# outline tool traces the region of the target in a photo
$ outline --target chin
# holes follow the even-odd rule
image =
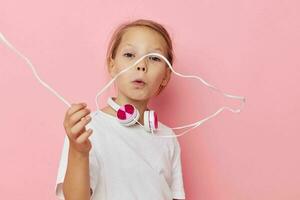
[[[128,94],[128,98],[129,98],[136,101],[142,101],[149,100],[150,97],[149,94],[145,94],[141,92],[135,91],[137,92],[133,91],[129,96]]]

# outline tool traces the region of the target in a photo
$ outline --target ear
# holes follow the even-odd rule
[[[114,77],[116,73],[115,70],[116,70],[115,67],[115,62],[113,58],[111,57],[109,58],[108,69],[110,74],[112,78]]]
[[[166,71],[166,73],[161,85],[165,87],[166,86],[170,79],[171,73],[171,69],[168,67]]]

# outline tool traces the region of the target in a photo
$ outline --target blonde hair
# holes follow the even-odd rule
[[[172,66],[174,57],[173,52],[173,47],[171,38],[169,34],[162,24],[160,24],[151,20],[141,19],[139,19],[132,22],[125,22],[121,24],[115,29],[109,42],[107,51],[106,56],[106,63],[108,67],[110,63],[110,59],[114,59],[116,54],[117,49],[121,41],[122,37],[128,28],[133,27],[139,27],[139,26],[151,28],[153,30],[154,30],[160,34],[165,40],[167,45],[166,47],[167,57],[166,57],[171,64]],[[157,95],[161,93],[161,92],[165,86],[161,85],[157,93]],[[171,69],[170,72],[172,72]]]

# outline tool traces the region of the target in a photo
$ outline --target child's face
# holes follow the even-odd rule
[[[147,56],[136,65],[118,77],[115,82],[119,92],[128,97],[135,100],[147,100],[156,95],[157,90],[159,89],[160,85],[166,85],[170,78],[170,69],[161,57]],[[166,43],[163,37],[155,31],[146,27],[130,27],[124,34],[116,52],[114,59],[111,59],[109,70],[112,77],[118,74],[122,70],[132,65],[141,57],[151,52],[161,53],[160,54],[167,58]],[[137,86],[133,81],[137,79],[142,79],[146,84],[142,86]]]

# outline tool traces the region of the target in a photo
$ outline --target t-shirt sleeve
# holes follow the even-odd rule
[[[174,140],[174,149],[172,157],[172,182],[171,186],[173,197],[173,199],[185,199],[185,193],[184,189],[182,172],[181,159],[181,151],[179,143],[176,137]]]
[[[68,160],[69,144],[69,138],[65,135],[63,147],[59,164],[55,187],[55,194],[58,199],[63,200],[65,199],[62,189],[62,183],[63,183],[67,167]],[[93,148],[90,150],[89,157],[89,164],[90,182],[90,186],[93,192],[91,198],[92,200],[95,193],[95,189],[98,182],[97,173],[99,173],[99,165],[94,151]]]

